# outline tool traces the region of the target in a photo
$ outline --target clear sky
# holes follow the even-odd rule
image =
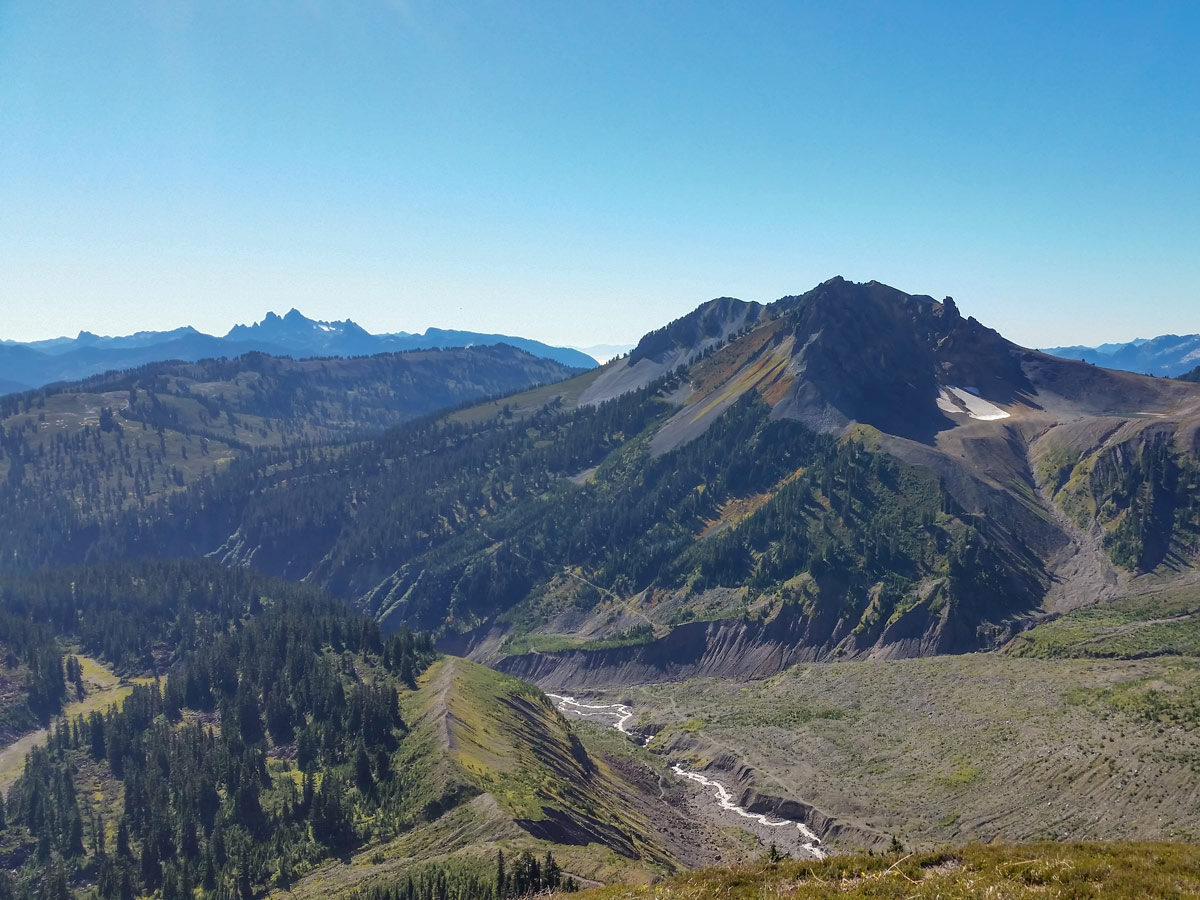
[[[26,340],[87,329],[108,334],[189,324],[213,333],[294,305],[313,318],[352,318],[372,331],[420,330],[429,325],[519,334],[556,343],[626,342],[720,294],[769,302],[838,274],[944,297],[1023,344],[1089,343],[1200,329],[1200,3],[751,2],[366,0],[110,2],[0,0],[0,337]]]

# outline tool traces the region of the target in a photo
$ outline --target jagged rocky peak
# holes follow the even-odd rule
[[[321,350],[334,339],[352,339],[358,342],[369,341],[371,336],[349,318],[342,321],[324,321],[310,319],[293,306],[283,317],[272,311],[267,313],[261,321],[250,326],[237,325],[226,335],[227,339],[246,341],[260,340],[282,342],[294,343],[299,342],[302,349]],[[330,350],[347,350],[351,352],[368,352],[374,348],[355,344],[348,347],[329,347]]]
[[[945,330],[960,321],[962,317],[952,297],[939,302],[929,295],[911,295],[889,285],[873,280],[865,283],[853,282],[837,276],[822,283],[806,293],[782,298],[771,305],[782,313],[798,313],[810,308],[823,315],[863,317],[938,326]]]
[[[304,328],[314,328],[319,325],[328,323],[320,323],[307,317],[293,306],[287,313],[282,316],[273,311],[268,311],[260,321],[251,325],[236,325],[229,334],[248,332],[277,330],[285,326],[291,329]]]
[[[650,359],[659,359],[659,372],[685,362],[692,391],[680,416],[688,425],[674,424],[655,440],[660,453],[698,434],[733,398],[754,389],[773,407],[775,416],[800,419],[816,430],[837,432],[854,422],[931,445],[943,431],[976,421],[1004,421],[1019,412],[1060,416],[1124,414],[1141,409],[1163,414],[1181,402],[1190,405],[1195,399],[1158,381],[1047,356],[1015,344],[971,316],[964,317],[953,299],[909,294],[875,280],[859,284],[838,276],[803,294],[785,297],[756,312],[757,327],[732,331],[730,345],[708,364],[698,344],[686,350],[678,344],[698,332],[709,305],[643,339],[642,348],[672,350],[641,362],[645,384]],[[597,381],[595,390],[639,387],[632,367]]]
[[[1105,373],[1064,370],[1060,364],[1010,342],[972,317],[964,317],[953,298],[907,293],[877,281],[857,283],[838,276],[807,291],[758,308],[725,331],[727,348],[712,344],[718,351],[710,364],[702,336],[706,319],[740,310],[739,301],[715,300],[644,339],[625,366],[605,373],[591,390],[598,400],[649,382],[648,377],[684,364],[690,393],[677,395],[688,408],[656,438],[655,451],[662,452],[696,436],[734,399],[753,389],[773,407],[775,416],[799,419],[818,431],[839,431],[854,423],[870,425],[884,432],[930,445],[939,433],[962,423],[1009,419],[1016,407],[1037,409],[1046,390],[1060,395],[1062,386],[1083,380],[1088,383],[1055,400],[1058,405],[1077,406],[1079,397],[1114,395]]]
[[[912,295],[876,281],[853,283],[839,277],[823,283],[803,296],[778,301],[780,305],[792,318],[798,333],[805,334],[805,344],[819,356],[822,351],[840,359],[848,375],[861,377],[871,372],[908,381],[929,377],[939,381],[977,385],[984,381],[1003,386],[1007,395],[1018,385],[1025,388],[1017,356],[1021,349],[972,317],[964,319],[951,296],[939,302],[927,295]]]
[[[837,275],[803,294],[784,297],[768,305],[723,297],[711,300],[665,326],[645,335],[626,359],[603,373],[584,395],[583,403],[599,402],[637,388],[678,367],[690,367],[710,353],[754,331],[752,359],[732,351],[739,373],[739,394],[751,378],[763,392],[773,382],[772,403],[784,402],[779,414],[800,417],[821,428],[836,428],[850,421],[868,422],[899,433],[929,435],[941,421],[935,403],[942,383],[976,385],[998,370],[1004,380],[1019,380],[1019,363],[1002,358],[1010,344],[972,319],[964,320],[951,297],[940,303],[928,295],[911,295],[876,280],[858,284]],[[759,327],[771,329],[770,351],[779,366],[754,370],[761,348]],[[976,371],[973,361],[979,356],[992,360],[988,371]],[[1008,385],[1001,393],[1008,399],[1017,388]]]

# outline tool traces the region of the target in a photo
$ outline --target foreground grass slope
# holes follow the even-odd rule
[[[1153,843],[1041,843],[1022,845],[971,845],[959,849],[907,855],[838,857],[816,862],[767,862],[739,869],[714,869],[688,873],[648,889],[604,888],[580,894],[588,900],[629,900],[652,897],[656,900],[755,900],[759,898],[811,900],[822,898],[922,898],[948,900],[985,897],[1000,900],[1023,898],[1105,898],[1109,900],[1194,897],[1200,895],[1200,846]]]

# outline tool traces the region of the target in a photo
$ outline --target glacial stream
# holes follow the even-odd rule
[[[771,828],[795,827],[801,834],[801,846],[819,860],[826,856],[815,833],[804,823],[789,819],[772,819],[762,814],[754,813],[738,805],[729,789],[720,782],[684,768],[679,763],[671,763],[671,769],[678,777],[690,780],[713,790],[713,797],[721,808]],[[547,692],[547,696],[556,701],[559,711],[566,715],[592,719],[616,719],[611,723],[619,732],[648,746],[653,736],[636,734],[627,727],[634,715],[632,708],[624,704],[590,704],[582,702],[573,697]]]

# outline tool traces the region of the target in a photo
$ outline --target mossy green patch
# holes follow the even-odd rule
[[[1165,590],[1077,610],[1037,626],[1017,636],[1008,647],[1010,653],[1022,656],[1053,657],[1140,658],[1152,656],[1200,656],[1200,593],[1193,588]]]

